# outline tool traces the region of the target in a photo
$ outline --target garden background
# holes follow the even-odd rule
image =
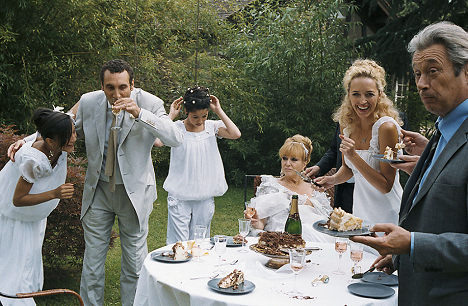
[[[430,135],[434,118],[423,107],[412,79],[411,60],[405,49],[409,39],[425,26],[438,20],[450,20],[467,29],[467,0],[386,0],[256,0],[241,8],[235,5],[236,1],[213,0],[3,0],[0,11],[0,160],[4,165],[7,146],[21,134],[28,134],[34,131],[31,120],[32,111],[39,106],[62,106],[68,109],[75,104],[83,93],[100,89],[99,68],[108,59],[121,58],[129,62],[135,69],[135,85],[162,98],[168,111],[171,102],[195,84],[206,86],[219,98],[223,108],[240,129],[243,136],[238,140],[220,140],[219,145],[230,190],[223,196],[216,199],[216,212],[213,220],[212,233],[236,234],[237,217],[242,216],[244,174],[278,174],[280,167],[277,152],[284,140],[297,133],[311,137],[314,147],[310,166],[318,161],[328,148],[336,125],[331,118],[343,95],[341,84],[342,76],[353,60],[359,57],[369,57],[378,61],[388,72],[388,84],[396,78],[407,80],[408,89],[404,97],[399,97],[397,107],[407,114],[412,129]],[[62,202],[49,219],[47,238],[44,244],[45,288],[66,287],[78,291],[82,250],[82,236],[79,222],[80,196],[86,164],[83,142],[78,142],[75,156],[70,158],[69,180],[75,183],[77,192],[72,200]],[[148,245],[150,250],[164,245],[167,209],[165,191],[160,188],[168,170],[169,148],[154,148],[152,155],[158,182],[158,199],[151,217]],[[384,4],[388,14],[385,24],[374,34],[356,40],[348,33],[360,23],[342,18],[356,12],[363,20],[372,19],[376,8]],[[120,304],[119,284],[120,247],[111,247],[106,265],[106,305]],[[59,298],[38,299],[38,305],[74,305]],[[226,10],[233,13],[228,16],[219,13]],[[113,245],[118,246],[119,241],[116,235]]]

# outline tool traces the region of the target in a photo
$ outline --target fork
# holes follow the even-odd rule
[[[219,266],[228,265],[234,265],[238,262],[237,258],[236,260],[231,261],[233,262],[227,263],[223,263]],[[215,265],[216,268],[218,265]]]
[[[206,278],[212,279],[216,278],[219,274],[215,274],[211,276],[196,277],[190,278],[190,280],[194,280]]]

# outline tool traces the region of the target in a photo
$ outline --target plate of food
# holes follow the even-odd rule
[[[208,287],[213,290],[220,293],[229,294],[245,294],[251,292],[256,288],[255,284],[249,281],[244,279],[244,274],[242,271],[235,269],[235,270],[223,278],[216,278],[208,281]]]
[[[338,237],[345,237],[358,236],[369,235],[372,233],[370,229],[374,224],[368,221],[363,220],[353,215],[346,212],[340,208],[335,208],[331,214],[329,220],[324,220],[318,221],[313,224],[313,228],[320,232],[331,236]]]
[[[371,272],[369,273],[365,273],[362,279],[364,281],[370,283],[376,283],[388,286],[394,286],[398,285],[398,276],[393,274],[389,275],[383,272]]]
[[[228,235],[226,247],[241,247],[242,245],[242,241],[243,237],[239,234],[233,237]],[[215,244],[214,237],[211,237],[209,241],[213,244]],[[246,244],[247,242],[247,241],[244,237],[245,241]]]
[[[384,158],[384,154],[375,154],[371,156],[381,162],[392,163],[403,163],[408,162],[397,158],[395,159],[390,159]]]
[[[151,258],[155,260],[163,262],[176,263],[186,262],[192,259],[192,254],[188,253],[184,245],[179,241],[175,243],[170,251],[155,252],[151,253]]]
[[[359,296],[373,298],[386,298],[391,296],[395,294],[395,290],[389,287],[380,284],[370,283],[354,283],[347,286],[348,290],[352,293]]]

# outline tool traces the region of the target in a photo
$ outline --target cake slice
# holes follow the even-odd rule
[[[174,258],[175,261],[183,260],[187,259],[188,254],[184,247],[180,241],[179,241],[175,243],[172,249],[173,250]]]
[[[384,152],[384,154],[383,158],[386,159],[390,160],[394,159],[393,156],[394,158],[394,153],[392,149],[388,146],[387,146]]]
[[[228,288],[233,287],[233,289],[237,289],[239,285],[243,283],[244,281],[244,274],[242,271],[235,269],[235,270],[220,280],[218,284],[219,287],[224,289]]]
[[[346,212],[340,208],[335,208],[333,212],[331,213],[329,221],[329,229],[339,231],[348,231],[352,230],[361,229],[363,220],[351,214]]]

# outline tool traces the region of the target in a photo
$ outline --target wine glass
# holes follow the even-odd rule
[[[114,109],[112,106],[112,112],[115,117],[116,120],[115,125],[114,127],[111,127],[112,130],[119,131],[122,129],[118,124],[119,114],[121,113],[121,109]],[[115,101],[114,102],[115,104]]]
[[[215,249],[216,253],[218,253],[219,257],[218,264],[218,268],[216,272],[214,273],[220,274],[221,272],[221,257],[226,251],[227,240],[227,236],[221,235],[216,235],[215,237],[214,235]]]
[[[297,275],[303,268],[305,264],[305,257],[307,253],[305,250],[301,249],[289,249],[289,251],[290,267],[294,274],[295,274],[294,287],[293,291],[292,291],[287,294],[294,296],[300,296],[303,294],[299,292],[298,292],[296,288],[297,279]]]
[[[339,260],[338,269],[332,272],[335,274],[342,275],[346,274],[345,273],[345,272],[341,270],[341,259],[344,252],[346,252],[347,248],[348,240],[347,238],[342,238],[338,237],[335,241],[335,249],[339,254]]]
[[[242,237],[243,237],[242,248],[237,252],[245,253],[249,251],[245,248],[245,238],[249,232],[250,228],[250,220],[245,218],[240,218],[238,219],[239,223],[239,232]]]
[[[350,242],[350,257],[354,264],[353,270],[353,274],[361,273],[361,267],[356,265],[362,260],[363,256],[363,244],[358,243],[351,241]]]
[[[198,249],[197,251],[197,255],[196,259],[193,260],[197,262],[201,262],[204,261],[200,258],[201,250],[201,245],[205,238],[206,230],[207,229],[206,226],[200,225],[195,225],[194,230],[194,234],[195,244],[196,244]]]

